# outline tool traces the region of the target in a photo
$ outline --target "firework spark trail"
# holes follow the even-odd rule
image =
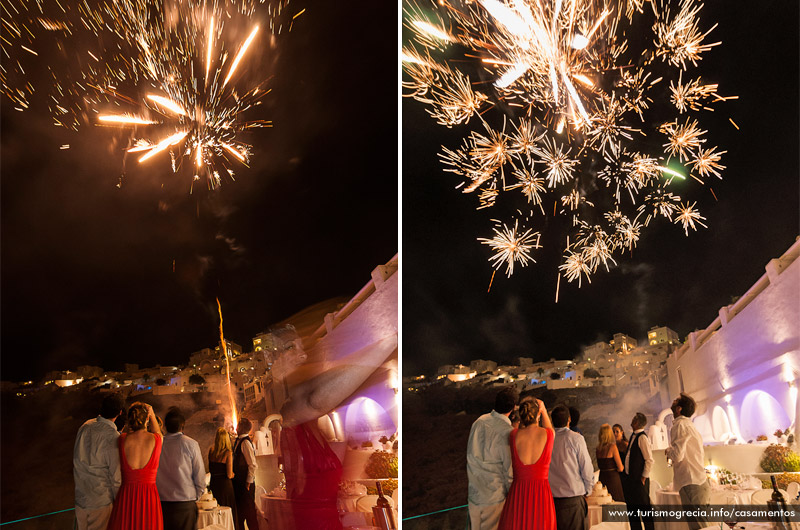
[[[240,49],[235,58],[229,72],[224,81],[222,85],[224,89],[230,79],[233,75],[241,60],[244,55],[255,37],[260,27],[256,26],[251,33]]]
[[[145,0],[112,0],[97,3],[82,1],[66,9],[59,4],[29,0],[8,0],[0,30],[0,44],[4,60],[0,68],[3,93],[20,110],[28,109],[36,91],[25,72],[30,68],[46,68],[52,77],[46,96],[55,124],[77,130],[92,125],[117,126],[130,132],[129,152],[152,150],[140,162],[168,150],[173,172],[188,174],[192,183],[204,175],[210,189],[219,185],[224,177],[234,178],[233,168],[240,164],[247,167],[252,148],[240,139],[246,130],[256,127],[271,127],[271,121],[253,118],[254,111],[266,94],[262,47],[257,37],[266,30],[274,36],[288,29],[305,10],[290,14],[287,0],[165,0],[162,6]],[[187,133],[180,143],[165,141],[181,131]],[[52,60],[63,57],[66,50],[68,60]]]
[[[235,402],[231,388],[230,371],[229,357],[223,331],[223,320],[219,298],[216,299],[220,321],[219,326],[220,343],[223,355],[226,361],[227,389],[231,411],[231,418],[234,429],[238,426],[238,417]]]
[[[478,197],[477,209],[519,210],[519,203],[538,208],[541,218],[532,211],[526,219],[534,228],[504,226],[493,239],[478,238],[496,252],[487,259],[495,270],[504,264],[510,277],[515,262],[525,264],[526,254],[513,252],[515,238],[547,222],[543,196],[553,193],[553,214],[566,216],[574,244],[564,246],[559,276],[580,283],[599,270],[617,264],[613,255],[635,248],[644,230],[655,217],[682,224],[686,234],[704,219],[693,205],[682,205],[674,183],[688,183],[688,176],[700,183],[709,176],[721,178],[723,150],[709,144],[701,124],[702,113],[735,96],[721,96],[718,83],[706,81],[693,70],[706,52],[719,44],[706,42],[715,25],[703,30],[700,17],[703,6],[700,0],[652,0],[647,11],[642,0],[614,0],[604,4],[591,0],[405,0],[403,11],[407,41],[402,50],[404,96],[420,101],[439,125],[466,128],[461,148],[443,147],[439,156],[445,170],[464,179],[456,188]],[[647,35],[633,44],[625,37],[630,34]]]

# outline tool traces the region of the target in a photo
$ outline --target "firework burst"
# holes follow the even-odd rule
[[[697,0],[617,0],[606,4],[588,0],[447,0],[443,1],[409,0],[403,5],[406,40],[402,55],[404,95],[426,105],[429,113],[441,126],[467,128],[461,148],[443,148],[440,156],[446,170],[464,178],[457,188],[478,198],[477,208],[499,208],[525,216],[528,223],[542,224],[550,213],[567,217],[570,227],[560,272],[569,281],[587,279],[601,267],[607,270],[616,263],[613,255],[636,247],[644,230],[655,217],[682,224],[687,233],[703,220],[694,205],[684,206],[672,183],[721,176],[723,150],[707,144],[707,131],[700,126],[702,114],[730,97],[720,96],[718,84],[708,82],[692,71],[717,43],[707,41],[715,25],[701,21],[703,4]],[[509,277],[517,260],[511,255],[518,225],[495,230],[496,238],[479,240],[496,250],[488,259],[495,269],[504,263]],[[542,204],[547,196],[553,197],[552,209]],[[683,167],[669,167],[672,158]],[[628,39],[633,33],[644,38]]]
[[[19,0],[11,5],[15,15],[2,28],[10,34],[3,41],[3,53],[14,60],[2,70],[3,92],[24,111],[36,89],[29,83],[17,88],[26,75],[19,51],[23,45],[58,52],[41,55],[58,57],[70,49],[70,60],[44,62],[54,81],[47,98],[55,124],[77,130],[86,126],[99,125],[130,131],[126,153],[134,153],[140,164],[170,164],[173,172],[189,176],[191,183],[204,178],[211,189],[227,178],[233,178],[235,166],[246,166],[253,148],[242,139],[247,129],[272,126],[270,121],[251,117],[269,90],[263,71],[263,51],[271,38],[290,28],[294,17],[288,14],[287,0],[166,0],[163,4],[139,0],[113,0],[101,3],[80,2],[72,9],[56,9],[47,3]]]
[[[514,227],[510,228],[505,225],[500,228],[494,228],[495,235],[492,239],[482,238],[477,239],[483,244],[490,246],[495,253],[489,260],[495,269],[500,269],[505,263],[506,269],[506,274],[509,278],[513,274],[515,262],[524,267],[530,261],[534,261],[530,254],[531,249],[539,248],[539,233],[527,228],[524,232],[520,230],[518,221],[515,221]]]

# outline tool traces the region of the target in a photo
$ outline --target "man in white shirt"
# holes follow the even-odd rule
[[[164,423],[167,433],[164,437],[157,476],[156,483],[161,503],[164,526],[164,530],[194,530],[197,525],[198,510],[196,502],[204,493],[206,489],[204,460],[197,441],[183,434],[183,429],[186,422],[185,417],[179,408],[171,407],[165,416]]]
[[[73,470],[75,489],[75,506],[76,526],[77,530],[105,530],[111,515],[113,501],[121,485],[121,477],[118,442],[119,434],[114,422],[124,409],[124,400],[120,394],[114,393],[106,396],[102,401],[100,415],[87,421],[80,427],[76,437],[73,455]]]
[[[237,429],[238,437],[233,448],[234,459],[233,464],[234,477],[232,481],[237,505],[237,529],[244,530],[245,521],[249,530],[258,530],[258,525],[255,501],[255,474],[257,467],[255,452],[250,436],[252,425],[249,419],[243,418],[238,422]]]
[[[643,413],[637,412],[631,422],[631,426],[634,432],[631,436],[628,449],[626,453],[622,481],[627,509],[634,513],[629,518],[631,530],[641,530],[643,522],[645,530],[654,530],[654,523],[652,517],[641,517],[637,510],[647,510],[651,509],[650,494],[650,483],[649,476],[653,461],[649,440],[644,431],[647,420]]]
[[[583,435],[570,429],[571,417],[570,409],[563,405],[559,405],[552,410],[551,417],[555,432],[549,471],[549,482],[555,507],[557,530],[583,530],[588,527],[587,522],[588,506],[585,497],[591,492],[594,481],[592,461]]]
[[[514,409],[519,396],[512,386],[504,389],[497,394],[493,411],[478,418],[472,425],[468,441],[467,453],[468,499],[470,530],[496,530],[504,503],[512,480],[512,464],[509,437],[512,427],[508,416]]]
[[[710,498],[710,488],[704,467],[704,453],[702,437],[690,419],[696,409],[696,404],[693,398],[686,394],[682,393],[673,402],[671,408],[674,418],[673,426],[670,432],[670,446],[665,452],[666,456],[673,461],[673,479],[674,489],[678,491],[683,505],[708,505]],[[703,520],[687,521],[691,530],[696,530],[708,526],[708,522]]]

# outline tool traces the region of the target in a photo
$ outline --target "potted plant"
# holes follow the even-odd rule
[[[366,476],[372,479],[394,478],[398,478],[398,456],[392,453],[380,450],[373,453],[370,457],[365,467],[365,472]]]
[[[777,429],[773,434],[777,439],[777,443],[781,444],[785,442],[785,439],[783,430],[779,429]]]
[[[777,444],[771,444],[764,451],[760,464],[762,469],[768,473],[795,472],[800,472],[800,456],[789,448],[785,446]]]

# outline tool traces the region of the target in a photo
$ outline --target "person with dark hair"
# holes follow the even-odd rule
[[[653,461],[649,440],[644,431],[647,421],[646,417],[642,412],[637,412],[630,423],[633,430],[624,463],[624,474],[622,481],[625,500],[628,510],[634,512],[629,517],[631,530],[641,530],[643,523],[645,530],[653,530],[654,524],[652,517],[641,517],[638,510],[647,510],[651,507],[650,496],[650,481],[649,476]]]
[[[570,419],[569,409],[561,404],[552,411],[552,421],[555,431],[549,477],[556,513],[557,530],[585,530],[588,507],[585,497],[591,491],[594,481],[594,471],[584,436],[569,429]]]
[[[626,453],[627,452],[629,443],[624,433],[623,427],[619,424],[614,424],[612,428],[616,444],[621,460],[624,461]]]
[[[119,448],[122,479],[120,488],[114,503],[108,530],[163,530],[163,521],[156,481],[161,451],[162,439],[153,409],[148,403],[136,402],[129,407],[127,415],[127,432],[120,435]]]
[[[570,430],[579,434],[582,434],[582,431],[578,428],[578,424],[580,419],[580,414],[579,410],[575,407],[572,406],[568,408],[570,416],[570,424],[569,426]]]
[[[233,467],[234,477],[232,481],[237,507],[237,530],[244,530],[245,521],[249,529],[258,530],[257,513],[255,503],[255,474],[257,466],[254,446],[250,438],[252,427],[251,421],[246,418],[241,418],[238,423],[237,428],[238,437],[233,448]]]
[[[518,395],[514,387],[505,387],[496,396],[494,410],[479,417],[472,425],[468,440],[467,453],[468,499],[470,530],[495,530],[498,526],[506,496],[511,484],[512,474],[512,460],[509,439],[512,428],[509,415],[514,410]]]
[[[205,492],[205,467],[199,445],[197,441],[182,433],[186,421],[181,409],[172,406],[165,416],[164,423],[167,433],[164,437],[160,462],[156,482],[161,503],[165,530],[194,530],[197,525],[198,510],[196,502]]]
[[[75,506],[76,528],[80,530],[105,530],[112,511],[112,504],[121,484],[121,476],[118,445],[119,432],[114,422],[123,412],[124,400],[120,394],[114,393],[105,396],[102,401],[99,415],[95,418],[86,421],[79,429],[76,437],[73,454],[73,472],[75,488]]]
[[[554,429],[543,403],[536,399],[522,401],[519,410],[519,420],[520,428],[512,431],[509,438],[513,465],[513,481],[505,501],[499,524],[499,530],[556,530],[556,518],[553,498],[548,479],[549,469],[554,437]]]
[[[672,460],[674,477],[673,479],[674,489],[678,491],[683,505],[708,505],[710,498],[710,486],[704,468],[704,453],[702,437],[690,418],[696,410],[696,404],[693,398],[686,394],[682,393],[673,402],[671,408],[674,418],[673,424],[670,434],[670,446],[665,453],[667,458]],[[697,530],[709,525],[706,521],[701,520],[689,522],[690,530]]]

